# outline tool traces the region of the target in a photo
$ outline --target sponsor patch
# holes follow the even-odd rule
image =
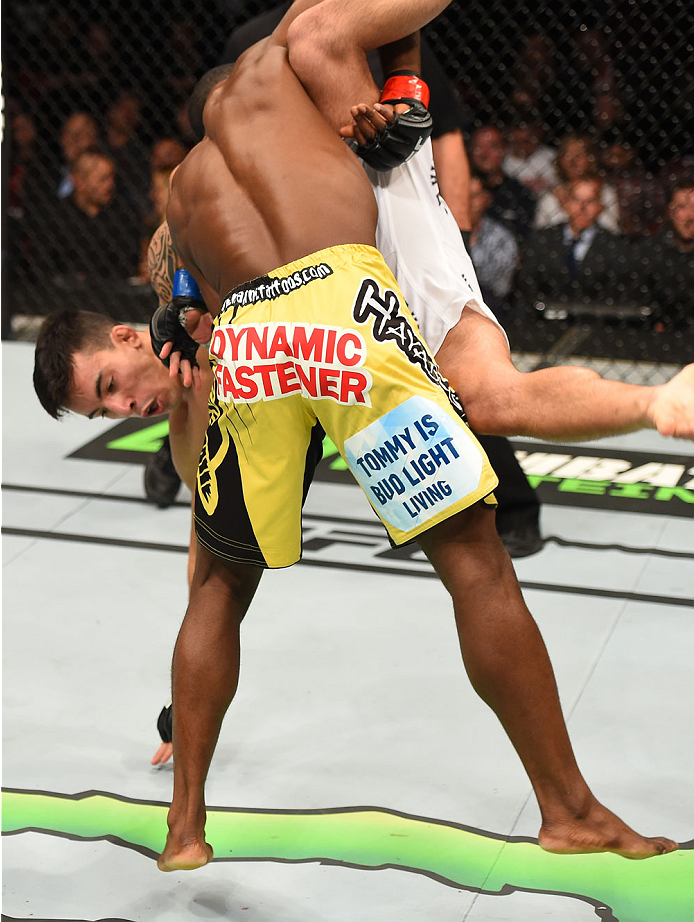
[[[246,283],[236,288],[228,295],[223,304],[222,311],[234,307],[234,317],[238,308],[276,299],[284,295],[288,295],[314,281],[322,280],[333,274],[332,268],[326,263],[319,263],[313,265],[309,265],[286,276],[280,277],[263,276]]]
[[[214,332],[210,346],[210,354],[213,358],[217,397],[219,402],[252,403],[262,400],[272,400],[298,394],[310,399],[330,399],[341,404],[371,406],[369,392],[372,386],[372,375],[363,367],[366,356],[366,343],[358,331],[339,327],[287,322],[270,322],[261,324],[230,324],[219,326]]]
[[[483,461],[481,454],[471,439],[466,438],[454,420],[433,402],[421,396],[414,396],[344,442],[347,463],[372,504],[385,521],[402,531],[409,531],[474,492],[479,484]]]
[[[404,314],[400,313],[400,300],[395,291],[387,289],[382,296],[379,285],[373,278],[366,278],[362,282],[353,307],[353,317],[357,323],[364,324],[372,319],[372,334],[377,342],[393,341],[413,365],[418,365],[430,381],[442,388],[456,412],[465,420],[464,411],[460,400],[441,373],[435,361],[417,332]]]

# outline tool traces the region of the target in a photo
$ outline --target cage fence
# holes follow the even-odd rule
[[[608,377],[653,384],[694,357],[694,153],[692,139],[694,8],[685,0],[596,0],[579,6],[563,0],[531,5],[519,0],[456,0],[423,32],[428,56],[438,67],[432,83],[440,97],[434,148],[450,133],[463,133],[472,171],[470,209],[458,222],[471,232],[471,251],[485,297],[505,325],[515,354],[524,368],[565,361],[593,363]],[[259,36],[277,14],[272,0],[215,0],[208,2],[105,0],[5,0],[2,12],[4,123],[3,160],[3,338],[17,336],[23,324],[63,305],[98,310],[124,321],[145,322],[156,304],[144,256],[149,238],[164,214],[170,172],[192,144],[186,102],[198,78],[209,68],[234,57],[247,41]]]

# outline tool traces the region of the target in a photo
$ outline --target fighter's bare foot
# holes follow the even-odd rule
[[[643,859],[667,853],[678,849],[678,844],[672,840],[662,837],[646,837],[639,835],[614,814],[597,802],[588,811],[585,816],[555,821],[545,820],[541,828],[538,841],[543,850],[558,854],[580,854],[610,852],[632,859]]]
[[[170,833],[164,850],[157,860],[157,865],[160,870],[166,872],[185,870],[193,870],[203,866],[213,860],[213,848],[203,840],[193,839],[175,841]]]
[[[694,364],[689,364],[668,382],[655,388],[651,404],[650,413],[653,425],[662,435],[680,438],[694,439]]]

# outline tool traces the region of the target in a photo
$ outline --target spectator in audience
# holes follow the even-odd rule
[[[634,148],[619,132],[610,132],[602,139],[600,156],[602,172],[606,179],[616,190],[619,205],[620,223],[620,230],[630,236],[649,236],[657,231],[662,225],[666,196],[662,187],[651,174],[647,173]]]
[[[24,111],[8,109],[8,130],[5,138],[6,150],[8,154],[8,171],[5,202],[5,215],[3,248],[4,268],[16,278],[25,274],[28,267],[28,255],[25,216],[27,201],[33,179],[37,173],[38,153],[36,142],[36,127],[33,117]],[[9,279],[9,274],[4,274],[4,281]]]
[[[595,173],[597,166],[596,154],[588,136],[579,134],[567,134],[562,139],[557,153],[556,166],[560,181],[539,199],[535,216],[535,228],[549,227],[567,222],[566,203],[569,197],[571,185],[579,179]],[[614,233],[619,232],[619,209],[616,191],[613,186],[603,183],[601,190],[602,207],[598,222],[601,227]]]
[[[150,166],[153,173],[158,170],[171,170],[181,162],[185,157],[188,151],[187,147],[182,143],[174,138],[170,137],[164,137],[155,142],[152,148],[150,159]]]
[[[25,209],[24,220],[27,237],[26,254],[30,264],[29,271],[31,276],[39,278],[42,271],[42,258],[46,257],[51,266],[50,252],[44,252],[47,245],[60,234],[59,225],[63,211],[63,205],[75,192],[73,170],[81,154],[88,150],[95,150],[98,145],[98,133],[96,121],[87,111],[79,110],[71,113],[65,120],[60,131],[60,158],[49,158],[27,176],[25,191]]]
[[[632,267],[624,239],[601,227],[598,220],[604,209],[601,192],[603,180],[598,176],[585,176],[570,183],[565,201],[567,221],[532,232],[522,250],[520,271],[516,291],[526,306],[536,301],[548,303],[594,302],[609,303],[623,300],[626,292],[624,283]]]
[[[10,130],[8,136],[10,146],[9,169],[7,192],[7,213],[13,219],[21,220],[23,212],[28,176],[36,160],[36,128],[33,118],[26,112],[20,110],[12,114],[9,120],[10,124]]]
[[[106,144],[114,163],[120,189],[132,206],[136,208],[141,218],[147,210],[150,173],[147,150],[139,135],[141,119],[141,108],[139,98],[132,92],[121,92],[107,111]]]
[[[500,130],[493,126],[488,125],[476,129],[471,136],[468,152],[472,168],[483,177],[484,181],[492,196],[492,201],[488,211],[489,215],[512,231],[517,239],[522,239],[529,231],[532,226],[535,208],[535,202],[531,193],[517,180],[504,174],[502,167],[505,154],[503,138]]]
[[[62,128],[60,138],[63,160],[54,192],[62,199],[66,198],[74,192],[74,185],[72,173],[73,167],[80,154],[87,150],[98,146],[98,131],[95,119],[85,111],[78,111],[72,113],[66,120]]]
[[[684,254],[692,254],[694,250],[694,176],[684,180],[673,188],[668,206],[668,215],[669,227],[665,229],[662,238],[670,248]]]
[[[97,150],[91,150],[80,153],[73,167],[74,193],[58,205],[50,233],[40,242],[45,246],[47,258],[55,274],[77,281],[88,281],[98,278],[127,278],[134,275],[137,267],[139,234],[138,220],[126,202],[115,198],[115,168],[112,158]]]
[[[694,278],[694,173],[688,178],[684,177],[673,186],[668,203],[665,227],[656,235],[640,242],[637,263],[642,284],[642,290],[656,309],[655,317],[658,329],[694,331],[694,310],[693,306]]]
[[[518,265],[519,250],[513,234],[505,227],[486,214],[492,202],[492,196],[480,175],[472,174],[470,180],[469,200],[471,257],[485,302],[498,315],[502,315],[508,305],[507,301]]]
[[[511,125],[506,132],[507,152],[503,160],[502,167],[505,174],[519,181],[537,198],[559,182],[555,167],[556,152],[550,147],[542,144],[543,130],[539,121],[525,118],[518,118]]]
[[[619,130],[624,131],[626,116],[622,101],[616,93],[608,90],[603,90],[597,93],[593,101],[592,112],[592,127],[596,137],[601,140],[608,132]]]
[[[680,151],[678,155],[668,160],[661,168],[657,176],[657,180],[662,187],[667,198],[669,201],[672,189],[680,184],[689,182],[694,174],[694,152],[688,150],[686,151]]]

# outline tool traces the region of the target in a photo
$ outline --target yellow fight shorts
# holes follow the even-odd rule
[[[401,544],[481,499],[494,503],[492,492],[498,481],[483,451],[465,423],[462,409],[421,338],[392,274],[377,249],[364,245],[345,245],[322,250],[236,288],[227,296],[214,326],[209,352],[215,377],[210,396],[209,425],[199,464],[195,510],[196,532],[201,545],[225,560],[273,568],[289,566],[301,557],[301,506],[320,453],[323,429],[337,446],[395,544]]]

